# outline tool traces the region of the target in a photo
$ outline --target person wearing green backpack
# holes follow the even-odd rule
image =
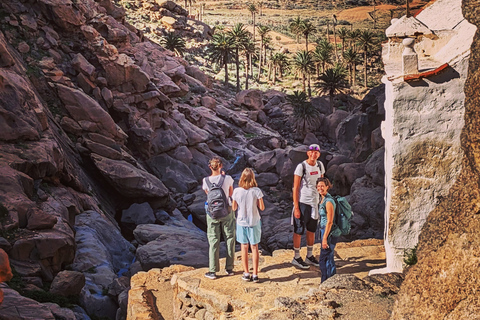
[[[321,281],[323,282],[336,273],[336,267],[334,259],[334,251],[338,238],[330,234],[334,223],[336,204],[335,200],[328,192],[332,186],[331,182],[327,178],[323,177],[317,180],[317,190],[321,197],[319,208],[320,224],[321,250],[319,260],[319,265],[321,272]]]

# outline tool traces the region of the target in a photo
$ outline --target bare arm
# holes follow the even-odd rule
[[[233,193],[233,186],[231,186],[229,187],[229,191],[228,194],[229,192],[229,197],[232,197]]]
[[[238,205],[236,201],[234,200],[233,199],[232,206],[232,210],[235,211],[238,209]]]
[[[322,241],[322,248],[327,250],[328,246],[327,240],[333,224],[334,214],[334,208],[332,203],[328,201],[326,204],[327,219],[327,223]]]
[[[262,211],[265,210],[265,207],[264,203],[263,198],[261,198],[257,200],[257,204],[258,208]]]
[[[302,177],[295,175],[294,176],[293,193],[294,211],[294,215],[296,219],[300,218],[299,198],[300,190],[300,185],[301,179]]]

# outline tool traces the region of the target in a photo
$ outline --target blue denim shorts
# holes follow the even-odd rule
[[[240,226],[237,223],[236,230],[236,239],[239,243],[243,244],[247,244],[249,243],[253,245],[257,244],[260,242],[261,238],[261,221],[258,221],[260,222],[256,225],[252,227],[248,227]]]

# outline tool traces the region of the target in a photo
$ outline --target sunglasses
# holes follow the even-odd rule
[[[320,151],[319,147],[315,146],[309,146],[309,150]]]

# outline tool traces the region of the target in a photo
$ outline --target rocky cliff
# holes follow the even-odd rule
[[[125,317],[129,278],[138,271],[180,263],[197,267],[206,265],[206,236],[204,230],[204,194],[200,187],[201,178],[208,174],[207,161],[214,156],[221,156],[230,175],[238,174],[246,166],[252,166],[265,193],[268,209],[263,214],[265,230],[261,245],[266,252],[291,246],[289,217],[291,210],[291,181],[294,165],[306,157],[302,143],[320,143],[325,150],[322,158],[340,193],[350,194],[356,213],[352,236],[361,238],[381,237],[383,226],[380,218],[383,210],[382,162],[382,141],[377,128],[382,118],[382,99],[372,94],[361,102],[346,99],[354,112],[340,111],[331,114],[327,111],[328,101],[318,97],[312,102],[321,112],[321,125],[302,142],[293,139],[292,108],[282,92],[250,90],[235,94],[214,81],[200,69],[148,39],[125,20],[125,10],[108,0],[37,0],[33,1],[8,0],[0,2],[0,248],[8,252],[15,279],[4,285],[5,301],[0,307],[0,318],[19,317],[27,318],[33,314],[44,319],[90,315],[119,319]],[[150,1],[147,7],[158,17],[173,17],[182,23],[162,27],[172,31],[183,28],[182,34],[200,38],[210,36],[205,25],[190,22],[184,10],[171,1]],[[41,304],[29,298],[44,301],[55,301],[59,304]],[[74,304],[83,306],[72,310],[63,308]],[[175,246],[169,245],[165,239],[175,239]],[[156,26],[159,35],[166,31]]]
[[[478,290],[480,286],[479,267],[479,253],[480,239],[478,231],[480,227],[480,188],[478,182],[480,163],[479,155],[480,113],[478,106],[480,105],[479,84],[480,39],[477,30],[471,50],[467,80],[465,86],[465,125],[462,131],[461,143],[464,154],[462,161],[462,169],[456,181],[447,194],[429,215],[420,235],[417,252],[418,263],[408,270],[392,315],[392,319],[479,319],[480,309],[478,298]],[[463,0],[462,10],[465,17],[469,22],[479,27],[480,2],[475,0]]]

